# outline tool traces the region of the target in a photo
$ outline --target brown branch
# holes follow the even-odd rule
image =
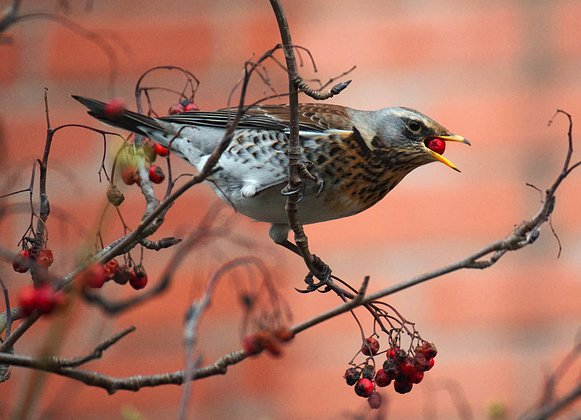
[[[561,398],[553,402],[542,407],[538,410],[533,413],[520,417],[518,417],[522,420],[543,420],[551,418],[551,417],[567,407],[580,398],[581,398],[581,383],[579,383],[572,388],[573,389]]]

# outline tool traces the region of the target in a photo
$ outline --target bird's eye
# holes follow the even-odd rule
[[[419,121],[415,120],[408,120],[407,124],[406,124],[408,129],[412,132],[416,133],[420,131],[422,127],[421,123]]]

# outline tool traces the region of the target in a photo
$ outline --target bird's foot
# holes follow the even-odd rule
[[[332,285],[331,271],[330,267],[319,258],[315,255],[313,255],[313,261],[316,267],[318,272],[316,275],[311,272],[306,276],[304,281],[308,286],[304,289],[295,289],[300,293],[310,293],[316,291],[318,291],[322,293],[326,293],[333,290]]]
[[[312,171],[314,164],[309,161],[303,161],[305,162],[300,162],[298,166],[299,174],[301,178],[311,180],[317,184],[317,189],[316,196],[318,196],[322,191],[324,187],[324,181],[317,173]]]

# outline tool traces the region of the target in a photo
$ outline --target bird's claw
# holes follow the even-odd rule
[[[300,289],[294,288],[300,293],[310,293],[316,291],[318,291],[322,293],[326,293],[332,290],[330,283],[332,282],[331,275],[331,270],[329,266],[323,262],[320,258],[313,254],[313,261],[317,268],[318,273],[316,277],[320,281],[315,281],[315,275],[311,272],[308,273],[304,281],[308,286],[304,289]]]

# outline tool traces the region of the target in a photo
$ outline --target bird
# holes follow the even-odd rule
[[[412,170],[426,164],[438,161],[459,172],[458,168],[444,156],[445,142],[459,142],[470,145],[466,138],[452,133],[436,121],[414,109],[403,107],[390,107],[369,111],[323,103],[302,103],[298,105],[299,131],[302,159],[308,163],[316,181],[306,179],[299,208],[299,218],[303,224],[311,224],[355,215],[378,203]],[[285,209],[285,198],[280,192],[287,183],[289,159],[287,155],[290,131],[290,109],[288,105],[256,105],[248,108],[238,123],[232,139],[208,179],[217,195],[237,211],[257,221],[271,223],[269,235],[274,242],[297,252],[288,239],[290,227]],[[88,108],[88,114],[107,124],[145,136],[166,147],[200,171],[225,134],[227,126],[238,108],[226,108],[211,112],[198,110],[160,117],[151,117],[122,108],[120,112],[107,112],[107,103],[73,94],[72,97]]]

